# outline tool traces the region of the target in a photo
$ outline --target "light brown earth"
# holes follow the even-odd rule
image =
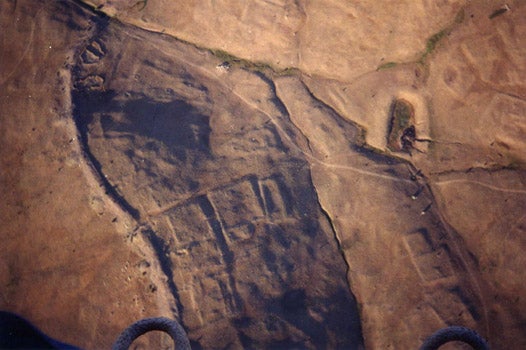
[[[0,238],[0,309],[20,313],[52,337],[89,349],[109,348],[120,331],[133,321],[153,315],[179,319],[195,348],[334,348],[417,349],[427,335],[447,325],[464,325],[479,331],[495,349],[526,348],[526,74],[526,4],[521,1],[359,1],[217,1],[18,1],[0,1]],[[137,345],[169,346],[169,340],[159,334],[143,338]],[[412,116],[408,120],[392,106],[397,99],[411,106]],[[388,147],[389,134],[396,135],[402,147]]]

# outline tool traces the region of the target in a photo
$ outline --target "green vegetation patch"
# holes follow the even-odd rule
[[[398,65],[397,64],[396,62],[387,62],[377,67],[376,71],[378,71],[392,68]]]
[[[274,67],[270,64],[265,62],[256,61],[252,61],[238,57],[220,49],[209,49],[210,54],[211,53],[220,60],[232,66],[237,66],[251,71],[262,72],[260,73],[270,72],[285,76],[286,75],[295,75],[300,73],[299,69],[292,67],[288,67],[284,69],[279,69]]]
[[[430,54],[435,49],[438,42],[448,34],[449,34],[449,30],[448,29],[444,29],[437,33],[436,33],[429,38],[426,43],[426,47],[425,54]]]
[[[414,125],[415,124],[414,113],[414,109],[411,103],[403,99],[395,99],[392,104],[390,114],[390,119],[388,139],[388,148],[393,151],[409,151],[413,143],[416,136]]]
[[[428,56],[435,50],[439,42],[445,37],[451,33],[455,26],[463,22],[465,17],[464,9],[461,9],[456,15],[454,20],[452,24],[429,37],[426,43],[425,51],[424,52],[418,61],[419,63],[423,64]]]
[[[426,43],[426,47],[424,52],[418,61],[418,62],[423,64],[425,61],[428,55],[430,55],[435,49],[438,43],[446,36],[451,32],[451,28],[447,28],[442,30],[428,38],[428,39]]]

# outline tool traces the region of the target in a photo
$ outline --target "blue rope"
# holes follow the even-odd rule
[[[54,340],[43,333],[26,320],[12,313],[0,311],[0,349],[25,349],[29,348],[42,349],[80,350],[79,348]],[[148,332],[153,331],[162,331],[170,335],[175,344],[176,350],[191,350],[189,339],[183,328],[177,321],[162,317],[144,319],[134,323],[124,330],[113,345],[112,350],[125,350],[129,349],[135,339]],[[452,326],[440,330],[428,337],[420,348],[420,350],[436,350],[446,343],[454,341],[459,341],[467,344],[476,350],[490,350],[487,342],[478,334],[474,331],[468,328],[457,326]]]
[[[420,350],[437,350],[440,346],[453,341],[459,341],[470,345],[474,350],[489,350],[489,347],[486,341],[478,334],[474,331],[468,328],[457,326],[452,326],[439,330],[425,340],[424,344],[421,346]]]
[[[151,331],[162,331],[169,334],[173,341],[174,341],[176,350],[184,349],[185,350],[191,350],[190,344],[187,336],[183,328],[177,321],[162,317],[156,317],[154,318],[147,318],[136,322],[124,330],[113,345],[112,350],[128,350],[135,339],[144,334]]]

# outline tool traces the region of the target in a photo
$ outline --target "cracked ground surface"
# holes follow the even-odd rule
[[[0,261],[0,307],[22,314],[53,337],[87,348],[108,347],[122,328],[139,318],[162,315],[180,320],[195,348],[417,348],[428,334],[447,325],[462,325],[478,330],[496,350],[525,346],[524,289],[526,180],[524,168],[526,98],[524,61],[525,6],[517,1],[503,6],[495,2],[408,2],[392,8],[365,1],[355,5],[333,2],[178,3],[145,1],[51,2],[7,1],[0,5],[2,20],[0,84],[1,94],[2,236],[6,247]],[[164,336],[142,338],[142,345],[168,345]],[[408,106],[405,113],[394,107],[396,101]]]

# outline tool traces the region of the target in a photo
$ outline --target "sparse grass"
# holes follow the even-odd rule
[[[404,136],[409,129],[412,128],[414,134],[414,108],[411,103],[403,99],[396,99],[392,104],[390,112],[390,116],[388,136],[388,148],[393,151],[408,151],[407,145],[404,141]],[[413,134],[413,142],[415,136]]]
[[[463,8],[457,13],[457,15],[455,17],[454,24],[459,24],[463,22],[465,18],[465,12]]]
[[[244,64],[241,65],[242,67],[252,71],[263,72],[268,70],[275,71],[275,70],[270,64],[262,62],[254,62],[246,60],[242,60]]]
[[[426,47],[424,52],[418,61],[418,63],[424,63],[428,55],[429,55],[435,50],[438,43],[446,36],[451,32],[451,28],[446,28],[436,33],[430,37],[428,39],[426,43]]]
[[[398,123],[399,123],[398,127],[403,128],[404,128],[408,127],[412,118],[413,114],[414,113],[411,105],[405,101],[404,100],[400,100],[401,102],[397,104],[396,112],[396,116],[398,119]]]
[[[512,162],[510,163],[509,164],[505,166],[505,169],[513,170],[517,170],[522,168],[522,165],[520,163]]]
[[[279,69],[274,67],[270,64],[265,62],[257,61],[252,61],[238,57],[220,49],[209,49],[209,52],[222,61],[231,65],[243,68],[247,70],[263,73],[267,72],[271,72],[281,76],[294,75],[298,74],[300,71],[296,68],[292,67],[288,67],[284,69]]]
[[[357,125],[357,128],[358,132],[356,136],[355,144],[360,147],[362,147],[367,144],[366,141],[367,134],[367,130],[364,127]]]
[[[136,1],[136,3],[130,8],[134,9],[137,9],[138,11],[142,11],[147,5],[148,0],[138,0],[140,1]]]
[[[427,40],[425,54],[429,54],[433,51],[435,50],[437,43],[449,33],[449,29],[444,29],[433,35]]]
[[[424,65],[426,59],[436,48],[439,42],[445,37],[451,33],[455,26],[463,22],[465,17],[464,9],[461,9],[456,15],[454,20],[452,24],[429,37],[426,42],[426,46],[424,51],[420,58],[417,62]]]
[[[522,169],[526,167],[526,164],[520,159],[514,156],[510,156],[509,159],[509,163],[503,167],[505,168],[503,169],[515,170]]]
[[[241,61],[241,59],[223,50],[219,49],[210,49],[209,51],[215,56],[219,59],[225,62],[227,62],[231,64]]]
[[[288,76],[295,75],[300,73],[300,71],[298,68],[288,67],[282,70],[277,72],[278,75],[283,76]]]
[[[384,70],[387,69],[392,68],[398,65],[397,64],[396,62],[387,62],[377,67],[376,71]]]
[[[445,37],[451,33],[455,26],[463,22],[465,18],[465,12],[462,8],[456,15],[452,23],[438,32],[432,35],[427,39],[425,49],[421,55],[415,62],[424,65],[426,60],[429,55],[433,53],[440,41]],[[388,62],[378,66],[376,70],[377,71],[393,68],[399,64],[396,62]]]

